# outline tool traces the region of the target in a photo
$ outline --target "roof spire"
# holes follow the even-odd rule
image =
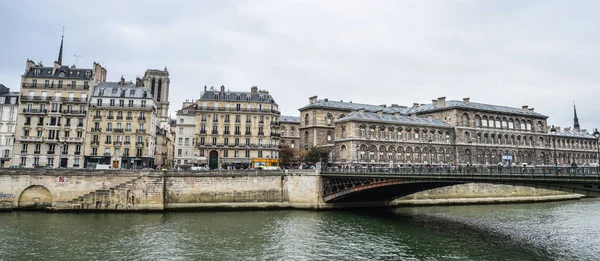
[[[579,121],[577,115],[575,104],[575,103],[573,104],[574,110],[574,125],[573,127],[574,131],[579,132],[580,130],[580,126]]]
[[[63,48],[64,36],[64,26],[63,29],[61,38],[61,42],[60,47],[59,54],[57,62],[60,65],[62,65]]]

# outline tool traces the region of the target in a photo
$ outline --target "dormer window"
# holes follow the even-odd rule
[[[34,76],[39,76],[40,72],[41,74],[41,69],[35,69],[34,72]]]
[[[86,78],[91,78],[91,71],[86,71]]]
[[[115,87],[113,90],[112,88],[112,94],[117,94],[117,90],[118,91]]]
[[[238,94],[237,96],[236,94],[236,100],[240,100],[241,98],[242,97]]]
[[[143,98],[147,98],[147,91],[144,91],[143,94]]]
[[[135,94],[135,90],[130,90],[130,95],[134,95]],[[146,92],[145,91],[145,93],[146,93]]]
[[[63,78],[65,77],[65,73],[61,71],[60,73],[59,71],[58,77]]]

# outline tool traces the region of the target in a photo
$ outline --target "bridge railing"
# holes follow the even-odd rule
[[[413,167],[371,168],[358,167],[354,168],[328,168],[320,170],[322,174],[347,174],[358,175],[381,174],[392,175],[396,174],[401,175],[456,175],[491,176],[526,176],[580,177],[591,178],[595,177],[600,179],[600,167],[555,167],[551,166],[547,167],[508,167],[494,166],[490,167],[482,166],[461,166],[451,167],[433,166],[429,167],[423,166],[415,166]]]

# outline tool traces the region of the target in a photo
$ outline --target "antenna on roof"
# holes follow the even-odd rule
[[[79,58],[83,58],[83,56],[79,55],[73,55],[75,58],[75,66],[77,66],[77,61],[78,63]]]

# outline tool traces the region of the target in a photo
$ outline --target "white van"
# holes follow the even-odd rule
[[[109,169],[113,169],[111,165],[109,164],[96,164],[95,170],[96,169],[106,170]]]

